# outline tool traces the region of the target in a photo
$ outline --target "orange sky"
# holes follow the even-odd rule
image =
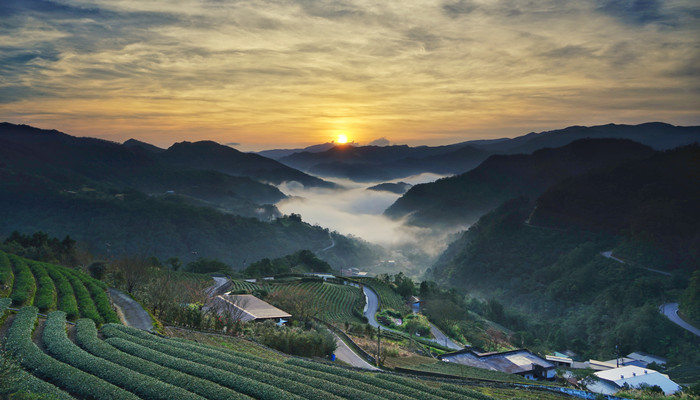
[[[393,143],[442,144],[472,139],[511,136],[574,125],[660,121],[681,125],[700,125],[700,7],[696,1],[532,1],[526,7],[509,1],[430,1],[374,2],[358,0],[325,0],[238,2],[179,0],[145,2],[134,0],[65,0],[53,2],[30,0],[0,3],[0,120],[62,130],[70,134],[122,141],[132,137],[166,147],[176,141],[209,139],[234,144],[241,150],[303,146],[330,141],[342,133],[355,142],[367,143],[384,136]]]

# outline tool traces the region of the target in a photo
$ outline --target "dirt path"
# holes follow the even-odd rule
[[[109,288],[109,294],[113,302],[119,309],[123,318],[123,321],[126,325],[144,330],[152,330],[153,324],[149,314],[141,307],[141,305],[126,294],[113,288]]]

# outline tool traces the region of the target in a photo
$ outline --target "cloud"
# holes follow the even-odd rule
[[[650,23],[668,21],[670,17],[662,12],[662,2],[655,0],[602,0],[598,2],[600,11],[611,15],[629,24],[637,24],[644,25]]]
[[[449,2],[442,5],[443,10],[451,17],[454,18],[461,17],[459,16],[470,14],[476,10],[478,6],[475,2],[468,0],[460,0],[455,2]]]
[[[389,140],[384,137],[373,140],[367,145],[374,146],[388,146],[392,143]]]
[[[326,227],[344,234],[350,234],[389,248],[398,248],[409,244],[422,250],[427,254],[436,255],[444,249],[447,243],[445,237],[453,232],[441,232],[437,233],[427,229],[407,226],[400,221],[395,221],[382,216],[383,211],[400,196],[389,192],[365,190],[376,183],[359,184],[348,180],[337,180],[345,188],[339,190],[317,189],[306,189],[302,186],[293,182],[284,184],[279,187],[289,198],[277,203],[277,207],[285,214],[299,213],[304,221]],[[434,181],[441,176],[433,174],[423,174],[401,180],[414,184]]]
[[[574,124],[658,120],[670,122],[700,121],[696,113],[688,113],[686,104],[698,104],[698,91],[690,91],[674,99],[664,95],[697,86],[692,67],[700,54],[700,5],[691,1],[558,1],[554,0],[446,1],[437,4],[423,1],[381,2],[319,0],[246,2],[185,0],[140,1],[128,0],[0,0],[0,118],[116,140],[138,137],[165,147],[178,140],[193,140],[193,132],[220,132],[219,143],[234,139],[254,149],[274,147],[302,147],[331,140],[341,130],[360,143],[384,136],[401,143],[447,143],[492,136],[512,136],[539,128],[551,129]],[[662,95],[663,103],[650,98],[631,101],[626,94],[632,88]],[[649,108],[637,108],[639,104],[659,104],[650,116]]]
[[[227,146],[234,147],[242,145],[240,144],[242,143],[234,142],[229,142],[224,144]]]

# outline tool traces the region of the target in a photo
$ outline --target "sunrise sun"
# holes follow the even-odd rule
[[[347,136],[343,134],[340,135],[339,134],[336,140],[336,143],[343,144],[347,143],[348,141]]]

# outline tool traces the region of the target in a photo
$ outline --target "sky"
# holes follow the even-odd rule
[[[484,138],[508,137],[569,126],[660,121],[681,125],[700,125],[700,3],[696,0],[440,0],[367,1],[363,0],[234,1],[230,0],[1,0],[0,5],[0,120],[118,141],[135,138],[164,147],[179,141],[214,140],[220,143],[235,143],[240,150],[299,147],[331,141],[342,135],[357,143],[380,142],[437,145]]]

